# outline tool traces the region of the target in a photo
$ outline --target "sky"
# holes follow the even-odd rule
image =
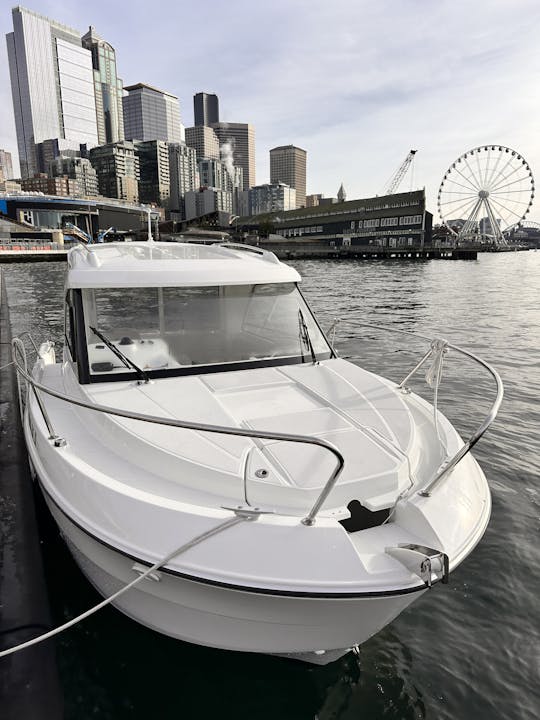
[[[89,25],[116,48],[118,73],[126,85],[145,82],[179,96],[183,125],[193,125],[193,95],[201,90],[219,95],[221,121],[252,123],[256,136],[257,183],[269,182],[269,148],[290,143],[307,150],[307,192],[335,196],[342,181],[349,200],[381,194],[411,148],[418,150],[413,168],[400,184],[401,191],[426,187],[428,209],[437,216],[436,198],[441,179],[450,165],[466,151],[480,145],[495,143],[516,149],[540,176],[540,92],[540,3],[536,0],[299,0],[206,0],[198,3],[181,0],[84,0],[27,0],[26,7],[86,33]],[[17,154],[6,46],[0,41],[0,147]],[[0,29],[3,35],[12,30],[11,2],[0,0]],[[540,206],[533,205],[529,218],[540,222]]]

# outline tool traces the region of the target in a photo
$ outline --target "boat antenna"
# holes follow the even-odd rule
[[[147,241],[151,244],[154,240],[152,235],[151,220],[151,211],[152,209],[150,205],[145,206],[145,207],[147,214]]]

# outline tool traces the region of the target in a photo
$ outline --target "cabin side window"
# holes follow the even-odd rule
[[[65,308],[65,324],[64,331],[65,343],[72,360],[76,362],[75,341],[75,323],[72,291],[71,290],[66,293]]]

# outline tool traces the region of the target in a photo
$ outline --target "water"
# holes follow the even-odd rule
[[[449,586],[436,586],[388,627],[361,647],[360,658],[350,655],[325,668],[269,657],[239,654],[188,645],[153,633],[109,608],[59,637],[58,650],[68,720],[142,718],[299,719],[372,718],[450,720],[536,720],[540,715],[540,495],[538,480],[540,449],[540,252],[521,253],[481,255],[477,262],[457,261],[396,262],[304,261],[294,263],[304,278],[304,292],[326,327],[336,315],[349,315],[377,325],[388,324],[446,338],[476,353],[497,367],[505,384],[505,401],[495,424],[474,450],[490,482],[493,498],[492,518],[483,541],[452,576]],[[37,338],[62,340],[62,263],[8,265],[5,270],[14,333],[31,330]],[[44,553],[56,625],[90,607],[100,599],[80,574],[46,514],[42,513]],[[471,432],[489,406],[486,398],[494,385],[472,365],[453,354],[446,359],[441,407],[463,432]],[[338,344],[344,353],[361,355],[363,366],[399,380],[426,346],[367,329],[353,340],[350,328],[338,329]]]

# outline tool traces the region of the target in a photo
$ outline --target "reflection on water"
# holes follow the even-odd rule
[[[484,539],[465,563],[452,574],[450,586],[435,586],[391,625],[362,646],[359,659],[352,654],[329,666],[319,667],[263,656],[248,656],[184,644],[142,628],[109,607],[60,637],[59,659],[66,688],[67,720],[86,718],[227,718],[298,719],[371,718],[451,720],[532,720],[538,718],[540,663],[540,562],[539,558],[540,506],[538,482],[540,369],[539,340],[540,252],[482,255],[477,262],[453,261],[403,262],[305,261],[293,263],[304,277],[303,292],[318,313],[323,327],[329,327],[335,317],[347,315],[380,326],[388,324],[446,338],[480,355],[499,369],[507,392],[498,420],[474,450],[491,483],[493,498],[492,518]],[[60,340],[63,264],[10,265],[5,272],[15,333],[30,329],[36,337]],[[465,435],[473,431],[488,406],[493,383],[469,362],[452,352],[446,358],[440,405]],[[46,513],[41,513],[44,529],[44,547],[55,618],[57,624],[97,603],[98,597],[75,566]],[[424,353],[427,345],[366,329],[358,334],[343,326],[336,331],[342,354],[358,356],[366,368],[400,380]]]

